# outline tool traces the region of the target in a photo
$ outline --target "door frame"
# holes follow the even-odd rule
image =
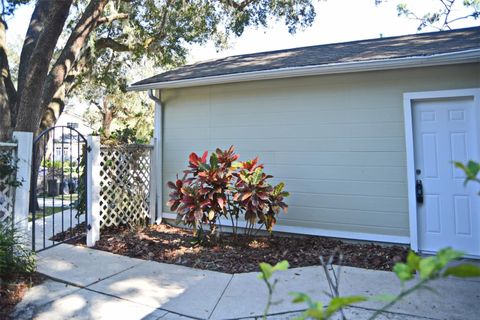
[[[403,94],[404,123],[405,129],[406,154],[407,166],[408,207],[409,215],[409,223],[410,241],[411,249],[416,252],[419,252],[418,231],[418,227],[417,206],[415,190],[415,155],[414,144],[413,121],[413,116],[412,109],[415,101],[443,98],[451,98],[472,97],[474,101],[474,107],[480,112],[480,88],[471,88],[469,89],[443,90],[439,91],[407,92]],[[477,121],[479,130],[476,134],[480,134],[480,121],[478,118]]]

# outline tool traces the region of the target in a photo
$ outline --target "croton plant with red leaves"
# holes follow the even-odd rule
[[[215,230],[219,217],[225,217],[231,221],[233,230],[236,234],[239,216],[244,216],[247,223],[246,233],[251,234],[257,224],[266,228],[270,233],[276,221],[276,216],[282,210],[286,212],[288,207],[284,200],[289,194],[283,190],[284,182],[274,186],[270,185],[268,181],[273,176],[265,174],[263,165],[258,163],[258,158],[244,162],[237,161],[239,157],[232,146],[226,150],[217,149],[208,158],[208,151],[199,157],[195,152],[190,155],[188,169],[184,171],[184,178],[168,182],[168,187],[172,190],[169,195],[169,200],[167,204],[171,210],[177,212],[178,220],[198,229],[204,224],[210,224],[211,230]]]

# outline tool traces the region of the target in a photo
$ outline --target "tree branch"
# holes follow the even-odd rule
[[[246,0],[242,2],[239,5],[239,9],[242,10],[252,3],[258,0]]]
[[[475,18],[475,13],[474,13],[460,17],[458,17],[449,21],[448,20],[448,24],[450,24],[457,21],[470,18],[471,17]]]
[[[131,50],[128,46],[121,43],[111,38],[101,38],[96,41],[96,49],[99,50],[109,48],[117,52],[125,52]]]
[[[109,23],[116,20],[121,20],[128,19],[129,15],[126,13],[117,13],[119,14],[115,14],[108,16],[103,17],[99,19],[98,20],[98,24]]]
[[[258,0],[245,0],[241,2],[237,2],[234,0],[220,0],[220,2],[226,5],[238,10],[242,10],[246,8],[249,5]]]
[[[42,108],[46,108],[50,102],[58,88],[62,85],[70,71],[79,57],[82,49],[85,44],[88,37],[98,24],[98,20],[100,19],[104,9],[109,0],[91,0],[77,24],[74,28],[64,48],[49,74],[46,80],[45,86],[41,100]]]

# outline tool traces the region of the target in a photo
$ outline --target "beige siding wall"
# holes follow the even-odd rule
[[[289,214],[281,214],[279,223],[283,225],[408,237],[408,220],[403,108],[403,92],[480,87],[480,64],[463,65],[323,76],[210,86],[163,91],[162,96],[165,104],[164,117],[164,178],[171,180],[186,167],[188,154],[193,151],[198,153],[218,147],[225,148],[233,144],[244,160],[258,155],[269,173],[274,175],[276,181],[284,181],[292,196],[287,200],[290,206]],[[168,190],[164,189],[164,199],[167,199]]]

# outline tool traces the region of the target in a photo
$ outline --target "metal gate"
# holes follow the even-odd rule
[[[32,179],[30,207],[30,217],[32,229],[32,249],[38,252],[56,245],[82,237],[86,234],[88,224],[87,217],[87,158],[88,147],[86,138],[72,125],[66,126],[58,126],[50,128],[44,131],[34,140],[33,147]]]

